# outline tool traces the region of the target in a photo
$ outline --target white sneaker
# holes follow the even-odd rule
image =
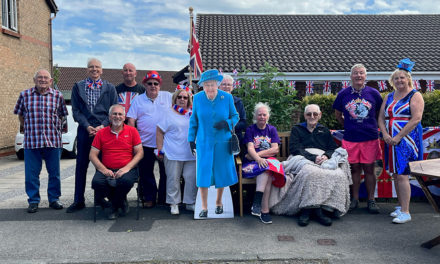
[[[193,204],[186,204],[186,210],[190,211],[194,211],[195,209],[195,205]]]
[[[394,223],[401,224],[411,221],[411,217],[409,213],[406,213],[400,212],[398,216],[391,221]]]
[[[401,206],[396,206],[395,209],[396,210],[392,212],[391,211],[390,216],[396,218],[401,211]]]
[[[178,215],[179,213],[179,208],[177,204],[173,204],[172,206],[171,204],[171,209],[170,211],[172,215]]]

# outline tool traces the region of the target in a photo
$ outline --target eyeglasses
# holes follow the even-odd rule
[[[319,113],[317,112],[309,112],[305,114],[307,115],[305,116],[311,117],[313,115],[315,117],[319,116]]]
[[[124,113],[114,112],[111,114],[114,116],[124,116]]]
[[[182,99],[187,100],[188,98],[189,97],[181,96],[177,96],[177,99]]]
[[[229,84],[225,83],[221,83],[221,87],[222,86],[232,87],[234,85],[227,83]]]
[[[153,86],[151,85],[157,86],[160,84],[157,82],[147,82],[147,85]]]

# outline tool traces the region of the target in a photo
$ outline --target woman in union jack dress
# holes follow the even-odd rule
[[[382,132],[385,143],[385,163],[387,171],[393,175],[395,189],[397,194],[399,204],[394,211],[389,215],[393,217],[393,223],[404,223],[410,221],[409,205],[411,193],[409,178],[409,162],[423,159],[422,127],[420,122],[422,118],[424,107],[424,103],[422,95],[413,88],[413,84],[410,72],[414,64],[408,59],[404,59],[399,63],[398,68],[394,71],[390,77],[389,82],[395,90],[386,96],[381,107],[379,119],[379,126]]]

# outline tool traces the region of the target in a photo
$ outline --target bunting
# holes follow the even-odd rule
[[[420,80],[413,80],[413,85],[414,89],[418,90],[422,89],[421,88],[419,81]]]
[[[344,89],[349,87],[350,86],[350,82],[348,81],[342,81],[342,88]]]
[[[250,88],[254,89],[258,88],[257,87],[255,78],[254,80],[253,78],[252,87]]]
[[[233,87],[234,89],[239,88],[239,87],[241,84],[240,80],[236,80],[233,84]]]
[[[296,81],[289,81],[288,86],[292,91],[295,91],[296,89]]]
[[[434,84],[434,80],[427,80],[426,89],[427,92],[432,92],[436,89],[434,89],[435,85]]]
[[[385,91],[387,88],[386,81],[378,81],[377,84],[378,82],[379,91]]]
[[[237,69],[234,69],[233,72],[232,72],[235,77],[236,75],[237,77],[238,73]]]
[[[309,95],[313,93],[313,88],[314,84],[313,81],[306,81],[306,95]]]
[[[323,93],[324,95],[328,95],[331,94],[331,90],[330,81],[325,81],[323,85]]]

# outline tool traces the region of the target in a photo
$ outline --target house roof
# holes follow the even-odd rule
[[[58,12],[58,8],[55,2],[55,0],[46,0],[46,2],[50,8],[52,13],[56,13]]]
[[[71,67],[58,67],[60,73],[59,80],[57,85],[59,90],[64,91],[70,91],[75,83],[86,78],[87,76],[86,72],[87,68]],[[173,79],[172,77],[177,71],[158,71],[162,78],[161,90],[174,92],[177,84],[173,83]],[[122,73],[121,69],[107,69],[103,69],[102,79],[108,81],[116,86],[123,81]],[[137,74],[136,81],[140,84],[143,78],[149,70],[137,70]]]
[[[352,65],[359,63],[364,64],[369,72],[389,72],[394,70],[399,60],[407,57],[416,62],[414,71],[423,72],[440,72],[440,15],[251,15],[197,14],[197,29],[201,50],[204,69],[217,68],[221,67],[224,72],[231,72],[235,69],[240,71],[243,65],[253,72],[258,72],[265,62],[277,67],[280,72],[349,72]]]

